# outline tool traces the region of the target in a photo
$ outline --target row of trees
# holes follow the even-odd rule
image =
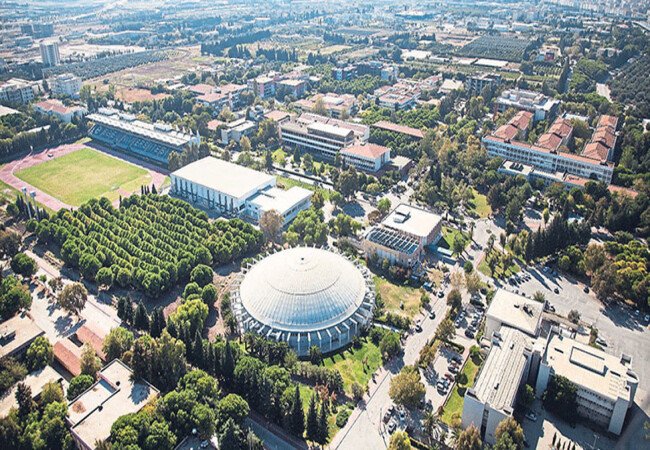
[[[61,210],[50,221],[44,220],[37,225],[44,231],[38,234],[39,240],[46,242],[53,241],[61,246],[61,256],[65,263],[80,270],[85,279],[109,286],[115,283],[122,287],[133,287],[151,297],[156,297],[180,281],[186,280],[197,265],[222,264],[240,258],[246,253],[259,251],[264,237],[250,225],[238,219],[209,223],[206,213],[197,210],[184,201],[166,196],[146,195],[123,198],[120,209],[115,209],[107,199],[91,200],[75,211]]]

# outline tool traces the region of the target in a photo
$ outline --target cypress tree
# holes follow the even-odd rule
[[[120,319],[126,322],[125,308],[126,298],[122,296],[118,298],[117,307],[117,314]]]
[[[231,382],[233,377],[234,367],[234,363],[233,359],[232,350],[228,339],[225,344],[225,348],[222,368],[223,376],[226,381]]]
[[[317,415],[315,394],[313,394],[310,400],[306,421],[306,436],[308,440],[314,441],[318,441],[319,432],[318,413]]]
[[[141,330],[145,330],[149,328],[149,318],[145,307],[141,299],[135,312],[134,319],[133,318],[135,328]]]
[[[199,331],[197,329],[192,347],[192,357],[191,359],[197,367],[203,368],[204,363],[203,352],[203,340]]]
[[[290,418],[289,422],[290,430],[293,433],[297,436],[302,437],[304,432],[305,424],[304,412],[303,410],[299,387],[297,384],[290,414]]]
[[[134,318],[134,313],[132,301],[129,295],[125,300],[124,311],[124,317],[121,319],[124,321],[128,324],[132,326]]]
[[[329,437],[329,432],[328,417],[324,400],[320,407],[318,419],[318,443],[324,445],[328,441]]]

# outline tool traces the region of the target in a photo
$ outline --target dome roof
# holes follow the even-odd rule
[[[355,264],[339,254],[316,248],[301,247],[281,251],[270,255],[255,264],[245,275],[239,287],[239,296],[242,306],[251,318],[276,330],[292,332],[305,332],[321,330],[341,323],[356,313],[363,303],[367,293],[367,285],[363,273]]]

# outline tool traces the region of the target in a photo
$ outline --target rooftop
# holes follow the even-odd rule
[[[379,121],[372,125],[374,127],[396,132],[409,135],[416,138],[422,139],[424,136],[424,132],[418,129],[402,125],[399,125],[391,122],[385,121]]]
[[[350,154],[375,160],[391,150],[389,148],[381,145],[357,141],[352,145],[348,147],[343,148],[341,151],[342,154]]]
[[[34,104],[34,107],[46,112],[52,112],[60,114],[64,114],[73,113],[77,111],[84,111],[86,108],[79,106],[73,106],[69,107],[64,105],[60,100],[52,99],[48,99]]]
[[[48,365],[37,371],[29,374],[21,381],[30,388],[32,393],[33,398],[37,397],[42,391],[45,385],[52,381],[56,382],[62,380],[62,376],[51,367]],[[0,418],[6,417],[12,407],[18,407],[17,402],[15,398],[15,394],[17,390],[17,382],[0,398]]]
[[[247,194],[256,189],[265,187],[271,182],[275,183],[275,177],[267,174],[232,163],[228,162],[210,156],[187,165],[172,173],[173,176],[179,177],[213,190],[220,192],[235,198],[239,198]]]
[[[488,309],[486,314],[488,318],[493,318],[502,323],[516,328],[532,336],[536,335],[538,325],[540,321],[543,310],[543,304],[506,290],[502,289],[497,289],[496,293]]]
[[[514,409],[517,392],[526,364],[525,348],[531,344],[531,338],[522,332],[514,328],[506,326],[500,328],[501,339],[493,343],[486,359],[477,377],[473,390],[475,395],[481,402],[486,403],[496,410],[503,410],[507,408]]]
[[[97,440],[104,440],[109,437],[112,424],[121,416],[137,412],[149,401],[158,395],[158,390],[144,380],[133,380],[133,371],[116,358],[98,373],[99,380],[86,391],[76,398],[68,407],[69,415],[68,420],[71,426],[72,432],[91,448]]]
[[[64,338],[55,343],[53,347],[53,351],[54,357],[68,372],[74,376],[78,376],[81,372],[80,357],[81,359],[81,347],[77,345],[68,338]]]
[[[441,217],[431,212],[402,203],[397,206],[382,222],[384,226],[422,238],[427,237],[438,225],[442,221]]]
[[[26,313],[22,313],[15,316],[0,324],[0,357],[9,356],[19,353],[28,346],[38,337],[45,333]]]
[[[378,226],[379,227],[374,227],[366,234],[365,239],[369,241],[387,248],[395,250],[408,255],[415,253],[419,245],[416,239],[412,237],[386,227]]]
[[[202,95],[214,92],[216,88],[213,86],[206,84],[196,84],[198,85],[189,86],[188,85],[187,90],[196,94]]]
[[[608,398],[614,401],[619,398],[630,400],[631,393],[626,380],[630,378],[636,381],[636,375],[632,372],[629,364],[623,364],[619,358],[585,344],[580,343],[572,339],[553,333],[549,339],[544,357],[544,361],[553,368],[554,375],[561,375],[566,377],[574,383]]]
[[[261,212],[274,210],[283,215],[290,209],[300,202],[310,198],[313,192],[307,189],[297,186],[295,186],[286,191],[277,187],[273,187],[260,192],[251,198],[249,202],[259,208]]]

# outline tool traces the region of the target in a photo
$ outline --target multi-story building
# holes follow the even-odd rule
[[[262,98],[267,98],[271,97],[275,95],[276,85],[276,79],[266,76],[259,76],[256,78],[248,81],[248,85],[254,92],[254,93]]]
[[[120,113],[112,109],[101,108],[98,112],[87,116],[94,124],[89,133],[90,137],[108,145],[115,150],[124,151],[165,166],[168,164],[169,155],[175,151],[179,156],[190,145],[200,145],[202,139],[198,133],[194,134],[179,130],[166,123],[149,123],[137,119],[132,115]]]
[[[344,67],[336,67],[332,68],[331,73],[332,79],[340,81],[346,80],[350,80],[356,76],[357,72],[357,66],[353,65],[349,65]]]
[[[582,153],[585,156],[608,161],[612,161],[617,138],[616,133],[616,129],[618,121],[616,117],[607,115],[602,115],[599,120],[598,124],[589,142],[585,146]]]
[[[48,83],[51,91],[55,96],[68,96],[72,97],[78,95],[82,85],[82,79],[71,73],[67,73],[54,76],[48,79]]]
[[[556,114],[561,101],[549,97],[537,92],[518,89],[509,89],[504,91],[495,103],[495,112],[501,113],[511,108],[532,112],[534,115],[534,121],[537,122],[551,118]]]
[[[402,80],[401,81],[391,86],[389,85],[383,86],[375,90],[373,95],[376,99],[380,107],[390,109],[394,111],[409,109],[416,105],[416,101],[420,98],[421,92],[420,84]]]
[[[22,103],[26,104],[32,101],[37,93],[40,93],[41,87],[39,82],[32,82],[16,78],[14,78],[4,82],[0,82],[0,102],[3,101],[17,103]]]
[[[377,61],[365,61],[357,64],[357,75],[361,76],[366,74],[370,75],[374,77],[379,77],[383,80],[389,81],[393,81],[397,80],[398,74],[398,68],[395,66],[389,66]]]
[[[613,434],[620,435],[627,412],[633,404],[639,381],[638,377],[631,369],[631,357],[624,355],[618,358],[588,345],[581,343],[555,332],[550,334],[540,365],[535,390],[538,397],[543,394],[552,376],[565,376],[577,387],[577,404],[578,414],[603,427]]]
[[[284,225],[294,219],[299,211],[310,208],[312,191],[296,186],[286,191],[276,187],[276,177],[212,157],[207,157],[181,168],[171,174],[171,191],[173,195],[184,198],[209,209],[213,209],[230,216],[244,217],[257,222],[265,211],[275,210],[284,218]]]
[[[221,140],[223,145],[228,145],[232,141],[238,144],[243,136],[247,136],[254,132],[257,128],[256,123],[248,120],[246,118],[242,118],[225,124],[225,125],[221,130]]]
[[[306,88],[306,81],[301,79],[286,79],[278,82],[277,84],[278,88],[282,87],[290,91],[294,96],[299,97],[305,94]]]
[[[239,85],[230,83],[222,86],[213,86],[205,84],[200,84],[188,87],[187,90],[197,95],[196,101],[201,104],[213,108],[215,116],[219,113],[223,107],[227,106],[232,110],[238,109],[240,105],[241,94],[245,91],[249,89],[247,85]]]
[[[358,110],[358,104],[355,96],[350,94],[342,94],[329,93],[325,94],[317,94],[307,99],[302,99],[294,102],[294,105],[297,110],[305,112],[312,112],[317,102],[322,101],[323,105],[327,111],[328,115],[336,119],[341,118],[345,111],[351,116],[355,115]]]
[[[73,118],[81,118],[89,111],[83,106],[65,106],[60,100],[54,99],[48,99],[34,104],[34,109],[38,112],[57,117],[64,122],[69,123],[71,122]]]
[[[21,33],[31,36],[35,38],[44,38],[51,37],[54,32],[54,25],[51,23],[29,23],[21,25]]]
[[[42,42],[40,45],[40,50],[42,61],[44,66],[48,67],[52,67],[60,64],[60,57],[59,50],[57,42]]]
[[[562,118],[557,118],[545,133],[539,136],[535,144],[536,145],[555,152],[559,151],[561,147],[568,147],[570,141],[573,136],[573,127],[570,121]]]
[[[408,267],[417,266],[421,260],[427,246],[435,244],[442,235],[442,218],[432,212],[403,203],[397,206],[380,224],[370,229],[364,238],[363,244],[365,254],[368,258],[375,254],[382,260],[387,259],[390,263]]]
[[[482,92],[485,87],[488,86],[492,87],[493,89],[500,86],[502,79],[500,74],[496,74],[487,72],[480,72],[468,76],[466,80],[466,91]]]
[[[333,160],[339,154],[344,162],[361,170],[376,172],[390,160],[390,148],[368,143],[369,135],[369,128],[364,125],[337,120],[314,114],[305,113],[298,117],[293,117],[282,122],[279,126],[280,139],[284,146],[301,150],[322,158]]]

